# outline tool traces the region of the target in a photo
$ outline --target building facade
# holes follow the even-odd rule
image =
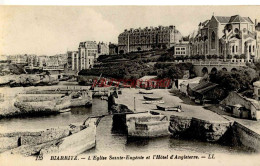
[[[108,55],[109,53],[109,47],[106,43],[100,42],[99,42],[97,46],[98,48],[97,47],[98,51],[98,56],[101,55]]]
[[[79,70],[88,69],[93,67],[94,63],[94,61],[98,58],[97,49],[97,43],[94,41],[87,41],[83,42],[80,42],[79,47],[78,53],[79,55]]]
[[[192,43],[191,50],[191,55],[216,55],[220,57],[227,58],[228,55],[233,57],[236,55],[240,56],[242,55],[248,60],[253,59],[257,59],[256,54],[257,53],[256,48],[256,44],[255,25],[253,21],[248,17],[242,17],[238,15],[230,16],[232,17],[226,16],[215,16],[213,15],[211,19],[200,23],[197,32],[193,33],[190,37],[190,42]]]
[[[175,26],[170,25],[172,26],[165,26],[167,27],[162,26],[156,27],[151,27],[149,28],[147,27],[143,29],[140,28],[136,29],[131,28],[130,30],[126,30],[118,36],[118,49],[119,53],[125,53],[139,51],[149,50],[157,48],[169,48],[180,41],[182,39],[182,35],[181,34],[175,27]]]
[[[183,41],[179,43],[178,43],[173,46],[174,50],[174,56],[189,56],[190,54],[190,45],[189,41]]]
[[[32,68],[30,69],[37,67],[38,67],[39,61],[39,57],[36,55],[28,55],[27,58],[28,68]]]
[[[110,42],[109,45],[109,55],[114,55],[118,54],[118,45],[114,44]]]
[[[11,63],[16,64],[23,64],[24,65],[28,63],[28,61],[27,54],[23,55],[11,55],[7,56],[7,60],[11,61]]]
[[[68,61],[67,68],[70,70],[75,71],[79,71],[79,56],[78,51],[69,51],[67,52],[68,58],[67,63]]]
[[[260,23],[257,23],[257,19],[255,22],[256,22],[256,28],[255,26],[256,34],[256,46],[257,50],[256,55],[259,59],[260,55]]]

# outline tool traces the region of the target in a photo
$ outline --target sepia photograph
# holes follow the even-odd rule
[[[0,5],[0,165],[143,165],[260,165],[260,6],[215,6],[211,5],[197,6],[158,6],[64,6],[60,5],[50,6],[32,6],[24,5],[16,6]]]

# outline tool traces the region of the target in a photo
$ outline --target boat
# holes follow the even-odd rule
[[[86,128],[76,133],[62,139],[56,149],[58,149],[56,151],[52,152],[51,151],[51,155],[55,154],[59,154],[59,155],[63,154],[72,155],[78,155],[86,151],[95,147],[96,143],[96,126],[97,128],[99,118],[90,118],[83,124],[87,126]],[[48,149],[45,149],[39,152],[43,155],[50,152]]]
[[[61,155],[76,156],[82,153],[95,147],[96,143],[96,128],[100,121],[103,116],[96,117],[88,117],[83,123],[71,124],[68,126],[60,128],[52,128],[38,132],[42,134],[45,133],[50,133],[56,136],[52,137],[46,137],[35,142],[27,142],[23,145],[18,145],[18,147],[9,149],[0,154],[3,155],[8,155],[12,154],[14,155],[31,156],[36,154],[41,155],[48,156]],[[59,133],[62,131],[64,135],[55,135],[55,133]]]
[[[169,126],[169,121],[167,116],[163,115],[153,115],[149,113],[141,113],[139,114],[127,114],[126,116],[126,120],[128,137],[135,137],[150,138],[155,137],[166,136],[170,134],[168,130]]]
[[[194,100],[197,99],[193,96],[189,96],[190,100]]]
[[[140,89],[139,94],[153,94],[153,92],[148,92],[150,91],[146,92],[147,91],[141,91]]]
[[[202,104],[202,101],[199,99],[195,99],[195,103],[198,104]]]
[[[148,101],[144,101],[144,104],[162,104],[166,103],[162,100],[152,100]]]
[[[165,111],[173,111],[182,112],[182,110],[181,105],[171,106],[160,105],[156,105],[157,107],[157,109]]]
[[[162,100],[163,98],[164,97],[151,96],[144,96],[142,97],[146,100]]]
[[[106,96],[101,96],[101,100],[108,100],[108,97]]]
[[[71,110],[71,108],[67,108],[69,109],[63,109],[58,112],[60,113],[64,113],[72,111]]]
[[[203,105],[206,107],[211,106],[213,102],[211,101],[213,100],[203,99]]]

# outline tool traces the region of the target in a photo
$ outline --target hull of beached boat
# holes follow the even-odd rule
[[[162,100],[152,100],[148,101],[145,101],[144,104],[162,104],[166,103]]]
[[[168,106],[156,105],[156,106],[158,110],[169,111],[180,111],[179,106]]]
[[[61,143],[59,144],[58,149],[53,153],[68,155],[78,155],[90,149],[95,147],[96,143],[96,123],[97,119],[96,118],[92,118],[94,119],[91,119],[88,125],[88,127],[74,134],[63,139]],[[47,151],[41,151],[42,155],[43,154],[47,152],[48,154],[48,149]]]
[[[153,92],[149,92],[139,91],[139,94],[153,94]]]
[[[148,96],[144,96],[142,97],[146,100],[151,100],[149,101],[154,100],[162,100],[163,97],[154,97],[150,96],[152,97]]]

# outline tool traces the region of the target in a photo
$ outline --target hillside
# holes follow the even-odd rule
[[[98,61],[92,69],[84,70],[80,71],[78,75],[89,76],[99,76],[102,72],[102,76],[107,77],[119,79],[137,79],[142,77],[146,75],[156,75],[160,78],[168,78],[173,79],[182,78],[185,70],[191,70],[193,66],[189,63],[184,63],[180,64],[176,63],[166,63],[174,61],[173,57],[173,53],[171,49],[158,50],[139,52],[132,53],[119,55],[101,55],[98,59]]]

